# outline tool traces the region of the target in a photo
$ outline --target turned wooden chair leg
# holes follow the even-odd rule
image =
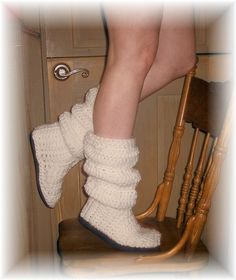
[[[177,161],[179,156],[182,137],[183,136],[185,123],[184,118],[184,112],[190,87],[191,81],[196,72],[197,65],[186,75],[183,88],[183,92],[181,97],[179,109],[174,129],[173,138],[170,149],[168,157],[168,161],[166,170],[164,175],[163,184],[164,185],[161,197],[157,214],[157,221],[163,221],[165,217],[170,197],[172,189],[175,173],[175,169]]]
[[[181,189],[181,192],[179,201],[179,205],[177,211],[177,228],[181,227],[184,221],[187,203],[188,203],[188,195],[192,177],[194,164],[194,160],[199,132],[199,128],[195,129],[190,152],[188,159],[188,162],[185,170],[184,179]]]

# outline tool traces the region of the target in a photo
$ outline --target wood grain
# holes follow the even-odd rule
[[[43,14],[45,25],[47,49],[47,57],[76,57],[74,58],[82,57],[103,56],[106,54],[107,48],[105,29],[102,17],[101,10],[99,3],[94,3],[94,5],[84,5],[84,3],[77,2],[77,5],[67,5],[62,7],[58,6],[51,9],[45,9]]]
[[[181,189],[179,201],[179,205],[177,211],[177,229],[178,227],[179,229],[183,222],[184,218],[184,214],[186,210],[186,206],[188,202],[188,196],[193,173],[194,163],[194,159],[196,150],[196,146],[198,138],[199,133],[199,129],[195,129],[193,138],[189,155],[188,160],[183,178],[183,183],[181,187]]]
[[[227,82],[223,84],[219,83],[208,83],[203,80],[198,78],[194,78],[191,84],[190,93],[188,97],[186,110],[185,112],[184,119],[188,122],[192,123],[194,127],[197,127],[203,131],[211,133],[214,136],[218,136],[222,128],[223,121],[226,110],[228,105],[232,90],[231,91],[232,84],[231,82]]]
[[[29,216],[30,228],[29,242],[30,241],[31,252],[34,257],[34,259],[39,265],[42,261],[39,257],[43,254],[47,257],[49,262],[53,263],[54,245],[51,238],[52,234],[51,223],[51,211],[45,207],[38,193],[35,176],[35,167],[30,146],[29,135],[33,128],[44,123],[45,121],[45,116],[44,97],[43,95],[44,89],[42,71],[42,65],[41,44],[40,39],[25,33],[22,37],[24,46],[23,56],[24,54],[24,63],[23,67],[24,71],[24,83],[25,87],[24,92],[27,109],[25,111],[27,114],[27,130],[28,136],[25,140],[27,143],[28,158],[30,162],[30,166],[29,170],[31,179],[30,186],[30,190],[27,191],[27,196],[30,201],[30,207],[25,204],[27,207],[27,212]],[[26,169],[26,163],[22,164]],[[21,238],[22,242],[25,238]]]

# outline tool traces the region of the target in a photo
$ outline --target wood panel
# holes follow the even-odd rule
[[[41,43],[39,38],[38,38],[25,32],[23,36],[24,48],[24,80],[27,110],[28,126],[27,128],[28,136],[34,127],[45,123],[44,95],[42,69]],[[54,249],[51,237],[52,236],[51,225],[51,211],[44,206],[38,193],[35,177],[35,168],[29,141],[29,137],[27,137],[28,155],[30,163],[31,185],[31,197],[32,209],[29,211],[31,216],[31,233],[30,237],[31,241],[31,252],[33,257],[33,261],[39,266],[43,260],[39,259],[43,253],[45,258],[47,257],[48,262],[52,264],[53,260]]]
[[[84,99],[85,94],[89,88],[93,87],[98,85],[103,72],[105,61],[104,57],[88,58],[84,58],[72,58],[50,59],[47,60],[48,68],[49,95],[50,112],[49,121],[57,121],[58,115],[65,111],[69,111],[75,103],[82,103]],[[90,73],[88,78],[83,78],[80,74],[76,74],[72,76],[68,79],[64,81],[57,80],[53,74],[53,68],[59,63],[64,63],[68,65],[71,69],[80,68],[84,68],[88,69]]]
[[[142,179],[137,188],[138,196],[137,202],[133,212],[138,213],[146,209],[153,197],[156,190],[157,175],[158,165],[158,154],[157,139],[158,135],[157,126],[157,95],[155,94],[152,96],[144,100],[140,103],[134,132],[140,152],[139,162],[138,160],[137,168],[140,172]]]
[[[201,131],[210,132],[214,136],[218,136],[221,131],[223,124],[225,113],[228,107],[229,102],[231,95],[232,87],[232,83],[228,81],[224,83],[216,82],[211,82],[209,83],[204,80],[198,78],[194,78],[191,84],[190,93],[187,102],[187,108],[185,112],[184,117],[185,121],[192,123],[194,127],[198,127]],[[198,110],[195,109],[198,108]]]
[[[91,52],[91,55],[93,55],[93,52],[99,51],[99,55],[105,54],[106,44],[106,40],[105,27],[100,6],[94,5],[91,11],[91,6],[78,6],[76,12],[73,12],[72,17],[73,47],[75,48],[82,49],[86,48],[87,51]]]
[[[92,5],[84,5],[84,3],[78,3],[74,6],[72,5],[68,6],[68,5],[61,7],[60,5],[53,9],[45,8],[42,13],[44,20],[46,35],[47,53],[47,57],[67,57],[90,56],[100,56],[106,54],[106,41],[105,28],[99,3],[95,3]]]
[[[210,82],[210,81],[214,81],[223,82],[227,80],[233,80],[233,71],[232,58],[232,54],[224,54],[220,55],[202,56],[199,56],[199,65],[197,75],[200,78],[202,78]]]

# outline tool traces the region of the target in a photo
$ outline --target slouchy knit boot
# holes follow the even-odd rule
[[[79,217],[80,223],[104,240],[116,248],[127,251],[143,251],[158,248],[160,243],[160,233],[153,229],[142,228],[133,215],[132,209],[136,202],[137,195],[136,186],[140,179],[140,174],[134,167],[137,162],[139,152],[134,139],[110,139],[97,136],[90,131],[86,135],[84,139],[84,151],[86,159],[84,169],[88,176],[86,183],[84,188],[89,197],[81,212]]]
[[[94,102],[99,88],[91,88],[86,94],[85,102],[82,104],[77,104],[73,106],[71,112],[65,112],[59,116],[59,121],[52,124],[40,126],[34,129],[31,136],[31,140],[35,162],[36,163],[38,187],[43,202],[50,208],[54,208],[61,195],[63,179],[70,169],[82,159],[84,158],[83,149],[83,139],[88,130],[93,129],[93,125],[92,118]]]

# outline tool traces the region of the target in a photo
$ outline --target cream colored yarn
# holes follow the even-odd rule
[[[70,169],[82,159],[84,158],[83,149],[83,139],[88,130],[93,129],[92,116],[94,102],[98,91],[98,87],[89,90],[86,94],[85,102],[82,104],[77,104],[72,107],[71,113],[67,112],[64,113],[59,116],[59,122],[47,125],[40,126],[34,129],[32,133],[32,137],[38,169],[38,182],[42,197],[47,206],[54,208],[61,195],[63,179]]]
[[[97,136],[90,131],[86,135],[84,139],[84,151],[86,159],[84,167],[85,172],[89,175],[86,183],[84,187],[89,196],[88,200],[80,213],[80,217],[92,226],[107,236],[111,240],[123,246],[135,248],[152,248],[157,247],[160,243],[160,233],[155,230],[145,229],[139,225],[133,214],[132,209],[136,202],[137,194],[135,189],[137,184],[140,180],[140,174],[134,167],[137,162],[139,152],[134,139],[109,139]]]
[[[86,132],[93,129],[93,120],[92,122],[93,114],[93,108],[96,97],[98,91],[98,87],[90,89],[86,95],[85,103],[81,104],[77,104],[72,107],[71,113],[65,112],[59,116],[59,121],[61,132],[66,144],[68,147],[71,153],[74,157],[80,157],[83,153],[83,139]]]

